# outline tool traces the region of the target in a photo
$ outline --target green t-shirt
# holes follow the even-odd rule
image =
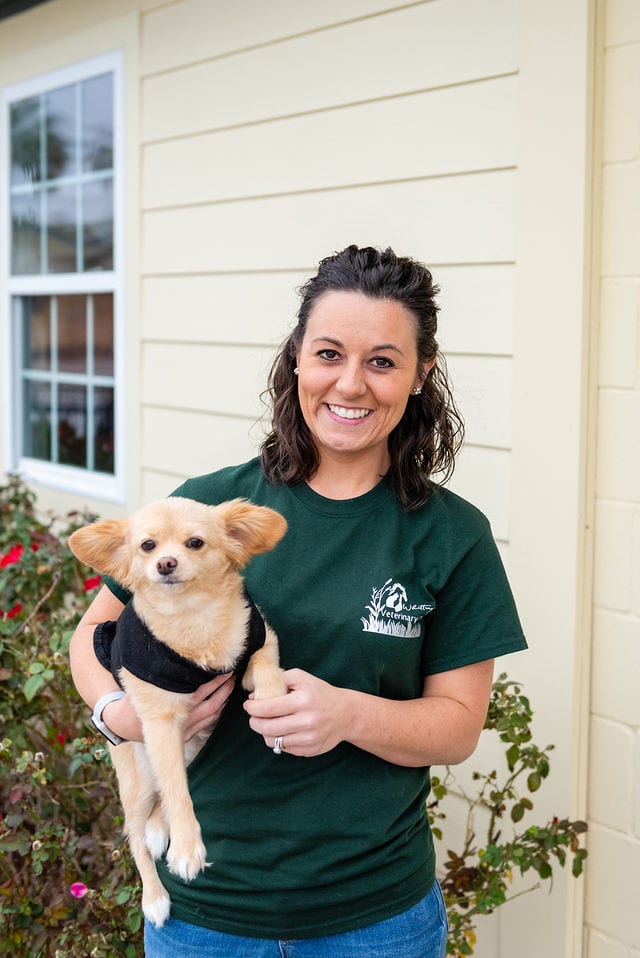
[[[420,698],[425,676],[526,648],[511,592],[486,518],[465,500],[435,485],[428,504],[413,513],[404,511],[384,479],[371,492],[351,500],[326,500],[305,485],[268,484],[257,460],[185,482],[175,493],[213,505],[240,495],[284,514],[289,531],[273,551],[254,558],[243,571],[248,590],[279,638],[282,667],[303,669],[333,684],[397,700]],[[250,728],[242,705],[245,695],[238,685],[208,743],[188,768],[190,789],[211,864],[190,884],[175,877],[160,863],[161,876],[171,896],[173,917],[230,934],[279,939],[314,937],[349,931],[396,915],[418,902],[428,891],[435,876],[435,856],[425,805],[430,786],[428,769],[397,766],[344,742],[320,757],[276,756]],[[115,594],[126,601],[126,594],[112,584]]]

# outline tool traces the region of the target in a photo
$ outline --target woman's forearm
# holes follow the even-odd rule
[[[416,766],[458,764],[470,756],[475,748],[485,720],[493,673],[493,664],[481,664],[469,667],[470,673],[450,689],[430,690],[428,679],[424,698],[406,701],[396,701],[343,689],[349,702],[346,741],[392,763],[404,766]],[[470,694],[465,690],[470,679],[474,687]]]
[[[344,740],[393,764],[416,767],[437,764],[456,764],[467,758],[474,749],[485,721],[493,677],[493,661],[489,660],[425,678],[422,698],[404,701],[392,700],[332,685],[302,670],[294,669],[285,673],[290,694],[272,699],[248,700],[244,706],[250,717],[251,727],[265,738],[266,744],[272,748],[276,737],[283,738],[282,748],[294,755],[311,756],[323,754]]]
[[[119,686],[111,673],[101,665],[93,650],[93,633],[99,623],[117,619],[121,613],[124,606],[110,591],[107,587],[103,587],[96,597],[78,625],[71,640],[69,652],[72,677],[78,693],[92,710],[99,699],[108,692],[118,690]],[[108,704],[103,713],[103,718],[109,728],[125,739],[141,741],[142,737],[141,725],[135,712],[126,697]]]

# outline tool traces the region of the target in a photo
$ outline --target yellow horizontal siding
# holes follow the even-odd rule
[[[143,218],[143,271],[147,274],[208,272],[214,270],[307,269],[321,257],[350,243],[394,246],[398,253],[411,254],[431,263],[505,262],[513,259],[514,174],[508,171],[380,185],[281,197],[216,204],[146,213]]]
[[[237,125],[452,84],[513,72],[516,68],[516,4],[511,0],[483,0],[483,21],[492,25],[478,38],[478,6],[475,0],[440,0],[399,9],[388,14],[244,51],[219,59],[207,60],[144,79],[142,90],[143,140],[156,140]],[[194,32],[200,28],[197,18],[193,19]]]
[[[144,208],[179,206],[231,198],[339,187],[346,185],[451,174],[512,166],[516,161],[515,122],[517,103],[517,86],[515,77],[505,78],[410,95],[257,125],[165,141],[147,146],[143,152]]]

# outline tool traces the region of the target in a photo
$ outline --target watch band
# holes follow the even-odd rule
[[[102,718],[102,714],[107,705],[113,701],[119,700],[125,696],[126,692],[122,690],[114,690],[100,697],[96,703],[92,715],[92,722],[95,728],[113,745],[118,745],[127,741],[119,736],[108,727]]]

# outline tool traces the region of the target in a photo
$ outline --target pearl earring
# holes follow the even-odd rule
[[[298,376],[297,375],[299,374],[299,369],[300,368],[296,367],[294,369],[294,375]]]
[[[420,395],[422,391],[422,387],[420,386],[416,386],[412,391],[412,395],[416,396]]]

